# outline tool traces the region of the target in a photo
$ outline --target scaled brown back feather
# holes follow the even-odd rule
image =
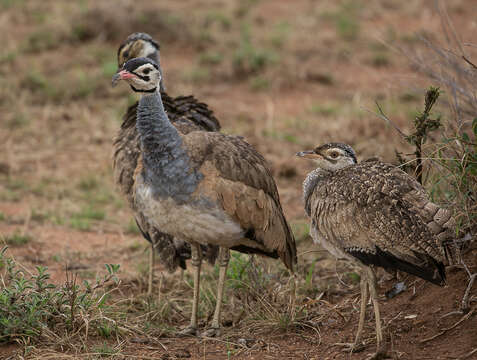
[[[319,184],[306,201],[306,206],[310,211],[310,215],[323,237],[333,240],[334,245],[343,251],[361,260],[386,267],[377,260],[373,263],[371,255],[381,252],[410,264],[407,269],[401,269],[409,272],[411,266],[422,267],[423,275],[412,271],[413,274],[434,282],[444,281],[443,265],[446,261],[442,243],[453,236],[452,230],[454,223],[448,210],[440,208],[429,200],[425,191],[420,184],[404,172],[394,166],[377,161],[367,161],[335,171],[327,176],[326,184]],[[438,273],[433,273],[437,267]]]
[[[203,184],[208,184],[207,177],[211,177],[209,192],[213,193],[228,214],[239,223],[242,228],[247,230],[245,235],[252,243],[243,244],[242,249],[249,248],[248,252],[266,253],[270,256],[279,256],[290,270],[296,262],[296,251],[294,237],[284,216],[280,202],[277,188],[265,159],[250,145],[241,137],[225,135],[219,133],[205,132],[192,132],[182,138],[194,164],[206,178]]]

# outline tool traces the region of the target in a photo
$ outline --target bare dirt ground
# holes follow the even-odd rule
[[[367,348],[358,354],[346,354],[334,344],[353,341],[359,314],[359,286],[353,266],[334,259],[311,242],[301,199],[301,183],[313,165],[295,158],[294,153],[332,140],[353,144],[361,159],[376,156],[395,163],[395,150],[410,153],[411,149],[386,123],[366,110],[376,111],[376,100],[403,131],[409,130],[414,114],[422,109],[424,89],[434,82],[416,73],[398,47],[423,51],[417,33],[436,41],[445,39],[434,1],[337,1],[287,0],[213,1],[198,0],[149,2],[143,1],[79,1],[75,2],[2,0],[0,4],[0,78],[0,240],[9,246],[8,253],[32,272],[36,265],[47,266],[53,283],[62,284],[68,275],[76,274],[81,281],[104,274],[104,263],[120,264],[121,285],[112,297],[111,302],[129,301],[132,310],[127,315],[143,326],[140,334],[128,332],[112,337],[90,336],[68,347],[63,343],[0,344],[0,358],[74,359],[108,357],[122,359],[366,359],[375,348],[373,308],[369,304],[365,332]],[[173,334],[188,322],[191,295],[190,275],[164,274],[160,265],[156,268],[155,291],[160,300],[146,297],[147,245],[133,224],[130,211],[114,187],[111,171],[112,139],[119,126],[122,113],[134,98],[126,88],[110,89],[110,79],[116,68],[116,49],[127,35],[136,31],[146,31],[161,42],[161,60],[169,95],[193,94],[212,108],[226,133],[242,135],[261,152],[270,163],[277,182],[284,210],[296,235],[299,250],[298,323],[283,325],[273,304],[269,319],[250,313],[239,315],[245,302],[242,288],[228,284],[224,318],[224,335],[218,339],[180,338]],[[410,276],[404,278],[408,290],[389,301],[383,295],[397,280],[380,281],[382,321],[391,356],[398,359],[477,359],[477,340],[476,305],[477,286],[471,291],[471,312],[445,315],[458,310],[469,278],[461,268],[448,268],[448,285],[441,288]],[[477,5],[471,0],[449,1],[447,10],[463,43],[475,42]],[[277,293],[277,309],[284,300],[284,266],[256,257],[256,265],[272,285],[261,290]],[[206,265],[203,291],[214,293],[215,269]],[[470,249],[464,259],[472,273],[477,269],[477,249]],[[207,297],[200,314],[204,320],[211,316],[214,302]],[[445,96],[437,109],[445,117],[449,112]],[[164,314],[164,301],[172,315]]]

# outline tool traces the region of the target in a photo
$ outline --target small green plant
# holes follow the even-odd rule
[[[0,343],[7,343],[17,341],[25,344],[37,342],[41,339],[57,340],[59,335],[78,336],[80,331],[84,334],[85,328],[93,331],[104,325],[102,313],[106,311],[107,292],[103,290],[106,285],[112,282],[118,284],[116,273],[119,269],[119,265],[106,264],[107,274],[102,278],[98,278],[95,283],[84,282],[83,288],[76,284],[76,279],[68,278],[63,286],[58,286],[49,282],[50,276],[46,267],[38,266],[33,274],[29,275],[25,274],[16,261],[6,255],[7,247],[0,250],[0,262],[3,266],[4,272],[3,278],[4,284],[0,292]],[[83,326],[86,318],[94,318],[102,320],[94,320]],[[54,333],[54,338],[49,337]]]
[[[208,13],[205,20],[207,25],[209,26],[215,23],[219,24],[222,30],[229,30],[231,26],[232,25],[231,20],[228,16],[221,12],[216,10],[213,10]]]
[[[195,67],[188,70],[184,73],[183,78],[186,81],[193,83],[197,83],[205,81],[209,79],[210,77],[210,73],[209,69],[201,67]]]
[[[0,55],[0,64],[2,64],[13,63],[17,57],[18,55],[19,54],[15,51],[10,51],[8,52],[3,53],[5,54]]]
[[[106,215],[104,210],[95,206],[90,205],[85,207],[78,212],[72,214],[70,221],[70,226],[75,229],[82,231],[88,231],[91,229],[92,221],[99,221],[105,219]]]
[[[115,74],[118,69],[118,66],[116,61],[115,60],[111,60],[109,61],[105,61],[102,65],[102,69],[103,75],[109,79]]]
[[[430,132],[437,130],[441,125],[440,116],[439,116],[431,120],[431,110],[439,97],[440,91],[438,87],[430,87],[425,96],[425,106],[424,111],[416,115],[414,122],[415,132],[405,137],[405,138],[410,144],[415,146],[416,166],[416,176],[419,182],[422,184],[422,176],[423,172],[422,159],[422,145],[425,143]]]
[[[334,116],[338,113],[340,109],[338,105],[332,104],[315,104],[311,106],[310,111],[312,113],[324,116],[325,117],[330,117]]]
[[[270,85],[270,81],[265,77],[259,75],[255,77],[250,80],[250,86],[252,90],[257,91],[261,91],[269,89],[271,84]]]
[[[312,289],[313,287],[313,272],[316,264],[316,260],[313,260],[306,274],[305,281],[306,286],[308,289]]]
[[[244,284],[248,282],[248,274],[247,269],[250,265],[249,257],[238,252],[232,251],[227,272],[227,278],[230,282],[232,288],[243,288]],[[215,268],[216,275],[218,275],[218,265]]]
[[[8,125],[10,129],[16,129],[21,128],[26,126],[30,123],[30,119],[21,112],[15,112],[15,113],[12,117],[8,122]]]
[[[355,272],[350,272],[346,273],[346,275],[350,280],[352,283],[357,284],[359,283],[361,278],[359,274]]]
[[[92,207],[86,207],[84,208],[79,212],[75,214],[74,213],[74,217],[85,219],[96,220],[104,220],[105,218],[105,214],[104,210],[96,208],[91,206]]]
[[[5,10],[9,9],[10,7],[17,6],[21,6],[24,2],[26,0],[0,0],[0,7]]]
[[[371,65],[375,67],[386,67],[390,65],[391,63],[391,61],[389,57],[386,53],[380,52],[375,53],[370,60]]]
[[[140,235],[140,231],[137,225],[135,220],[134,219],[130,219],[128,224],[126,228],[126,233],[129,234],[136,235]]]
[[[44,222],[50,218],[50,214],[46,212],[44,212],[34,209],[32,209],[31,216],[31,220],[39,223],[43,223]]]
[[[241,26],[241,37],[239,45],[233,56],[233,65],[235,73],[240,75],[247,74],[255,74],[263,70],[269,65],[278,62],[278,57],[272,50],[258,48],[253,45],[252,41],[250,25],[244,22]]]
[[[117,352],[114,348],[111,347],[106,343],[101,344],[103,345],[97,346],[92,350],[96,353],[101,357],[109,357],[113,356],[118,353]]]
[[[0,212],[0,221],[5,221],[6,217],[4,213]]]
[[[130,246],[129,244],[128,249],[134,252],[135,251],[137,251],[141,249],[142,248],[144,243],[141,241],[142,242],[136,241],[134,241]]]
[[[222,53],[218,52],[214,52],[210,51],[212,52],[207,52],[200,55],[199,60],[202,64],[211,65],[217,65],[221,63],[223,61],[224,57]]]
[[[56,262],[58,263],[62,261],[62,256],[58,254],[56,254],[51,257],[52,261]]]
[[[292,231],[296,240],[297,244],[299,244],[303,242],[304,241],[309,240],[310,232],[310,227],[309,222],[305,221],[302,221],[298,222],[292,222],[291,225]]]
[[[91,228],[91,224],[89,220],[88,219],[78,218],[73,218],[71,219],[70,220],[70,226],[74,229],[81,231],[89,231]]]
[[[273,29],[273,35],[272,35],[270,40],[273,46],[277,48],[282,48],[284,43],[287,39],[291,28],[290,24],[288,22],[282,21],[275,25]]]
[[[18,232],[8,235],[4,235],[3,239],[7,245],[14,246],[20,246],[24,245],[28,243],[32,240],[31,236],[27,234],[22,234]]]
[[[37,99],[43,102],[50,100],[56,99],[60,94],[59,90],[58,90],[53,82],[47,80],[45,76],[41,73],[35,70],[30,70],[23,79],[21,83],[22,87],[28,89],[35,94]]]
[[[14,191],[19,190],[23,190],[27,188],[28,186],[24,180],[22,179],[9,178],[7,182],[5,183],[5,187],[9,190]]]
[[[86,98],[93,94],[97,89],[100,85],[99,81],[97,78],[87,75],[89,74],[80,70],[73,78],[74,84],[72,87],[70,83],[66,85],[62,85],[68,87],[70,91],[70,99],[81,99]],[[65,88],[65,94],[68,94],[68,90],[67,92]]]
[[[32,53],[53,49],[59,46],[60,39],[58,37],[57,32],[50,29],[42,29],[44,30],[37,31],[30,34],[27,39],[26,49],[25,50],[29,52],[34,52]]]
[[[407,142],[415,147],[414,156],[415,154],[415,161],[414,172],[418,181],[422,184],[423,182],[423,153],[422,148],[426,141],[430,133],[440,128],[441,124],[440,116],[431,119],[431,111],[440,95],[440,91],[438,87],[431,87],[426,92],[423,112],[418,112],[414,117],[414,132],[410,134],[405,134],[394,125],[386,116],[377,102],[376,103],[381,117],[394,126],[400,133]],[[407,164],[407,160],[403,158],[402,154],[396,153],[398,159],[402,165]]]
[[[356,40],[359,34],[360,27],[358,21],[357,14],[359,7],[355,1],[345,1],[342,5],[340,10],[334,15],[334,19],[337,32],[340,37],[345,40],[351,41]]]

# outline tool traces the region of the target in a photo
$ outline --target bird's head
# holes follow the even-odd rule
[[[157,63],[159,63],[159,44],[149,35],[145,33],[136,32],[128,36],[128,37],[120,46],[117,53],[118,67],[120,70],[126,62],[134,58],[145,57],[149,58],[153,60]]]
[[[117,73],[112,77],[112,87],[116,86],[119,81],[123,80],[127,81],[135,92],[155,92],[159,86],[161,79],[161,73],[158,64],[151,59],[142,57],[143,58],[135,58],[127,61]]]
[[[307,151],[303,151],[296,154],[299,157],[306,158],[314,160],[318,167],[330,171],[335,171],[357,163],[356,153],[349,145],[342,143],[329,143],[316,147],[315,149]]]

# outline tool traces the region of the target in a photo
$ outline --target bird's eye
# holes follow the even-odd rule
[[[329,156],[334,159],[336,159],[339,155],[339,153],[337,152],[333,152],[329,153]]]
[[[150,68],[147,68],[143,70],[144,75],[145,74],[147,74],[152,70]]]
[[[129,55],[129,50],[128,52],[127,50],[123,52],[123,55],[126,59]]]

